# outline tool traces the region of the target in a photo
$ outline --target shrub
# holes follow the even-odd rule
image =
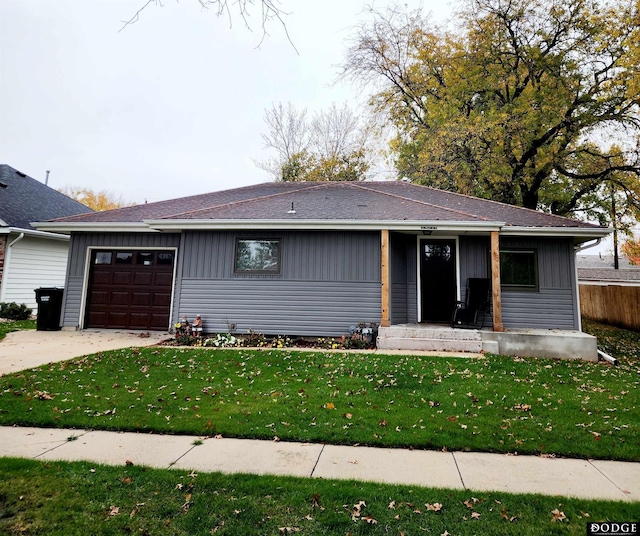
[[[20,321],[29,319],[32,313],[32,309],[27,307],[26,304],[22,304],[18,305],[17,303],[14,302],[10,303],[0,303],[0,318],[3,318],[16,321]]]

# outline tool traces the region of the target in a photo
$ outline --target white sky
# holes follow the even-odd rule
[[[348,101],[355,107],[365,105],[361,89],[340,83],[332,86],[353,28],[367,16],[364,0],[281,1],[282,10],[291,12],[285,23],[299,56],[276,21],[267,26],[270,34],[259,48],[261,29],[258,10],[254,10],[253,32],[246,29],[237,14],[230,29],[228,19],[216,17],[215,9],[203,10],[196,0],[163,0],[163,6],[149,5],[142,13],[139,21],[117,32],[147,0],[0,0],[0,163],[6,163],[43,182],[50,169],[49,187],[80,186],[121,194],[125,201],[143,203],[268,181],[267,175],[256,167],[252,159],[263,160],[269,156],[260,135],[265,132],[264,110],[276,102],[292,103],[311,112]],[[439,18],[447,17],[451,7],[446,1],[424,0],[424,9]],[[380,0],[374,6],[379,9],[392,1]],[[404,0],[410,5],[421,5],[417,0]]]
[[[0,0],[0,163],[8,164],[43,182],[50,169],[50,187],[78,186],[113,192],[128,202],[143,203],[264,182],[269,177],[252,162],[270,157],[262,142],[264,110],[279,102],[291,102],[298,108],[308,108],[310,112],[328,108],[333,103],[349,102],[355,109],[365,109],[367,95],[361,88],[335,82],[349,40],[357,24],[367,19],[367,4],[381,10],[394,0],[281,0],[288,32],[299,53],[291,46],[282,28],[274,21],[268,27],[269,34],[258,49],[262,34],[258,11],[254,9],[251,32],[235,14],[230,27],[228,18],[217,18],[215,9],[203,10],[196,0],[162,0],[162,6],[150,4],[142,13],[139,21],[118,32],[147,0]],[[432,12],[434,19],[443,22],[450,16],[456,0],[401,0],[402,4]],[[608,241],[587,253],[607,252],[611,247]]]

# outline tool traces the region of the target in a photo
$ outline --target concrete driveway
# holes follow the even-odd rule
[[[66,331],[44,331],[27,330],[9,333],[0,343],[0,375],[6,374],[52,362],[61,361],[101,351],[132,347],[141,347],[154,345],[161,341],[171,337],[169,333],[157,332],[148,332],[100,330]]]

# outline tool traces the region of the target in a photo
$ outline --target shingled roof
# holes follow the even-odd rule
[[[399,181],[381,182],[347,182],[293,183],[273,182],[165,201],[58,219],[55,224],[69,223],[71,228],[76,224],[93,224],[99,229],[99,225],[147,223],[155,227],[162,222],[188,225],[197,222],[269,221],[274,222],[325,222],[329,221],[364,222],[467,222],[484,223],[497,222],[512,227],[588,229],[606,231],[602,227],[572,219]]]
[[[30,177],[5,164],[0,164],[0,227],[9,227],[29,230],[34,229],[31,222],[81,214],[93,211],[84,205]]]

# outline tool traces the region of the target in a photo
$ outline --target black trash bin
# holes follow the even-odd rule
[[[63,294],[64,288],[41,288],[35,289],[36,297],[36,302],[38,303],[37,326],[37,330],[42,331],[53,331],[60,330],[60,320]]]

